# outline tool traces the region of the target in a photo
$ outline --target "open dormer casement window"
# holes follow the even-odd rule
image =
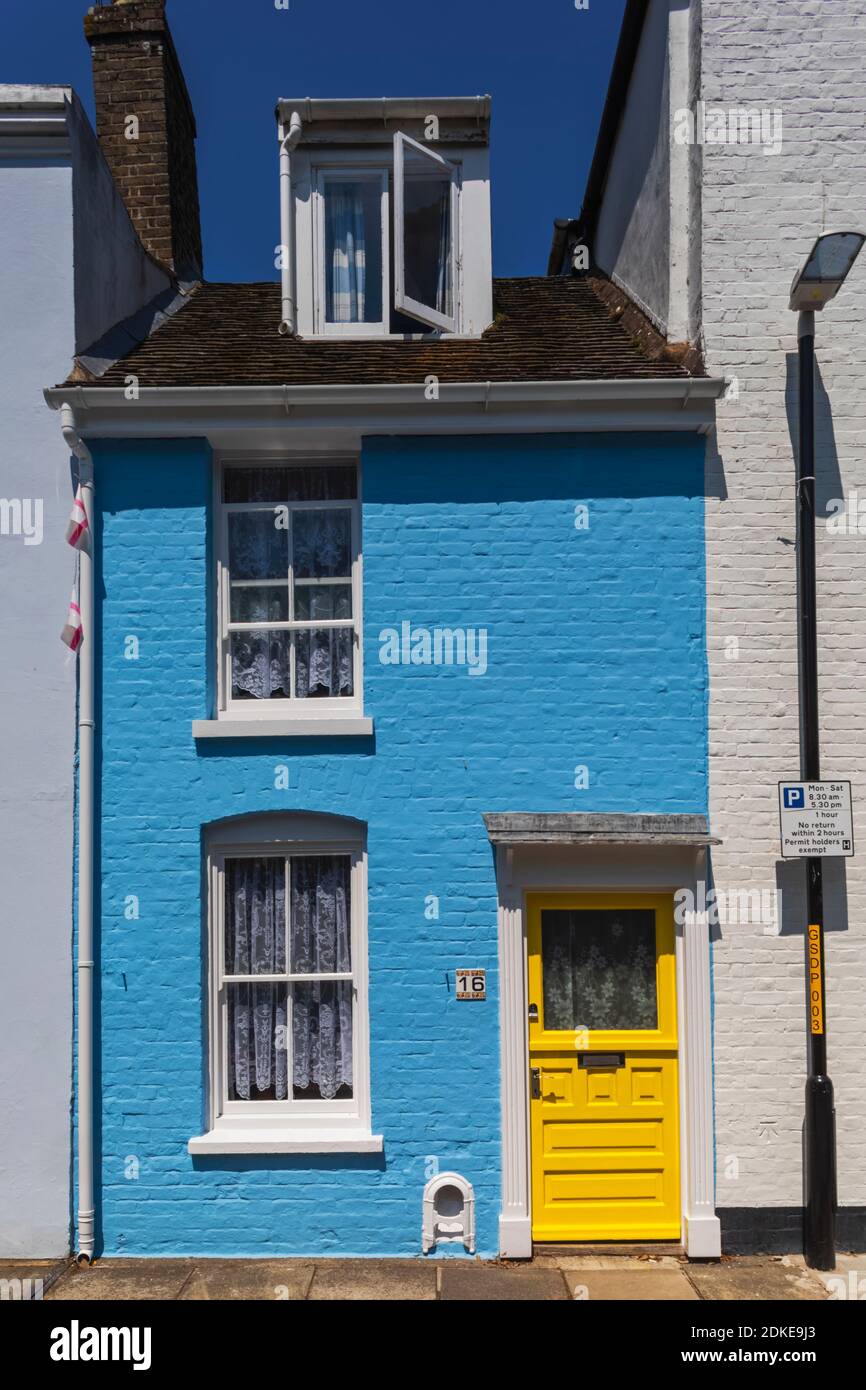
[[[490,101],[487,97],[318,99],[282,100],[277,110],[281,166],[283,332],[306,338],[399,338],[429,335],[479,337],[492,323],[489,162]]]
[[[453,332],[457,329],[456,305],[458,238],[458,171],[455,165],[402,133],[394,135],[394,222],[395,308],[429,326]]]
[[[393,138],[393,158],[389,167],[361,165],[320,166],[316,172],[319,331],[329,335],[363,336],[372,333],[417,333],[426,330],[458,332],[459,287],[458,242],[460,178],[459,166],[399,131]]]

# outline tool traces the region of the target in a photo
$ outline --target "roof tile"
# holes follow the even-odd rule
[[[631,379],[690,376],[684,364],[667,355],[659,337],[657,354],[648,351],[646,334],[636,338],[585,278],[530,277],[494,280],[494,323],[479,339],[373,340],[307,340],[279,335],[280,287],[275,283],[205,283],[192,294],[183,309],[91,384],[106,387],[122,386],[129,374],[137,375],[141,387],[382,383],[416,383],[433,373],[445,382]]]

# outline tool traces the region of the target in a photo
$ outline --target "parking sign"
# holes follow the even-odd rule
[[[779,782],[779,796],[782,857],[791,859],[813,857],[852,857],[854,853],[851,784],[847,782]]]

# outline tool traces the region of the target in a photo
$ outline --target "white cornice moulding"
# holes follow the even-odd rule
[[[66,87],[33,86],[0,83],[0,137],[32,139],[63,137],[66,132],[68,110],[73,100],[73,89]]]
[[[71,156],[72,147],[67,124],[67,114],[74,95],[71,88],[0,84],[0,157],[45,159]]]
[[[275,443],[306,431],[342,432],[348,448],[369,434],[468,434],[629,431],[709,432],[715,421],[715,402],[727,389],[724,378],[656,378],[636,380],[438,383],[438,399],[427,399],[425,383],[141,388],[137,400],[129,400],[123,387],[60,386],[46,390],[45,399],[53,409],[69,403],[75,410],[79,428],[88,437],[138,438],[208,436],[222,448],[233,436],[248,435],[261,441],[267,430],[275,432]]]

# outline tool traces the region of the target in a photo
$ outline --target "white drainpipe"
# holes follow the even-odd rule
[[[77,1034],[78,1158],[78,1263],[90,1263],[93,1257],[95,1217],[93,1168],[93,1063],[94,925],[93,921],[94,839],[94,659],[95,637],[94,587],[95,534],[93,520],[94,481],[92,456],[76,430],[73,407],[65,403],[61,409],[61,427],[64,440],[80,462],[79,480],[89,528],[90,548],[79,551],[79,594],[83,639],[79,654],[78,727],[79,774],[78,781],[78,1030]]]
[[[287,132],[282,134],[284,127],[280,126],[280,189],[282,276],[282,319],[279,330],[283,334],[297,334],[297,311],[294,286],[295,266],[294,210],[292,204],[291,154],[299,142],[303,131],[302,121],[298,112],[292,112]]]

